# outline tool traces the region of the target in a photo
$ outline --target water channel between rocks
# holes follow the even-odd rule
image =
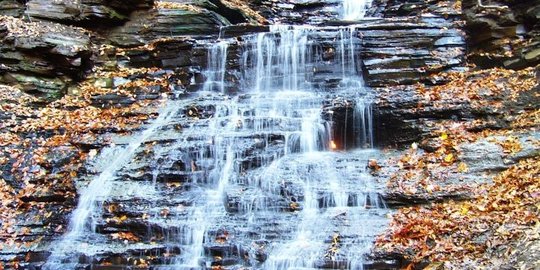
[[[366,167],[369,159],[378,156],[373,148],[373,129],[369,90],[363,84],[357,56],[360,44],[359,32],[353,27],[272,26],[269,32],[243,36],[239,39],[223,39],[208,45],[208,69],[204,72],[206,82],[188,98],[170,99],[158,118],[131,137],[117,139],[115,146],[103,150],[88,167],[94,173],[81,193],[78,205],[71,218],[69,232],[51,248],[52,254],[43,269],[66,269],[98,264],[113,254],[130,254],[151,253],[157,259],[146,263],[154,265],[154,269],[197,269],[221,266],[232,269],[310,269],[315,268],[362,269],[366,263],[364,256],[369,250],[376,234],[386,225],[386,209]],[[345,116],[344,126],[336,126],[333,108],[339,102],[351,116]],[[348,1],[344,2],[344,18],[352,19],[350,12],[365,13]],[[127,234],[138,241],[122,240]],[[230,79],[232,73],[241,80],[237,82]],[[232,47],[240,54],[231,53]],[[237,65],[236,71],[228,68]]]

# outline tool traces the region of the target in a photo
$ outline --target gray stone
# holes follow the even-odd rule
[[[118,107],[125,107],[130,105],[134,103],[135,99],[131,97],[117,94],[105,94],[101,95],[91,96],[91,105],[97,107],[103,108]]]
[[[15,17],[21,17],[24,11],[24,5],[18,1],[14,0],[2,0],[4,1],[0,1],[0,15],[10,16]]]
[[[112,42],[122,47],[139,46],[150,42],[154,40],[171,38],[186,35],[205,35],[218,34],[220,27],[230,25],[229,21],[217,13],[202,8],[186,6],[179,8],[166,8],[158,7],[148,11],[138,11],[133,13],[128,22],[124,25],[116,28],[111,31],[109,38]]]
[[[376,87],[382,87],[392,85],[412,84],[424,81],[432,74],[461,66],[464,62],[465,45],[463,32],[441,17],[431,18],[396,18],[370,21],[358,26],[361,31],[362,38],[361,59],[364,71],[364,79],[369,86]]]
[[[524,55],[525,60],[529,61],[530,62],[535,62],[539,60],[540,60],[540,48],[536,48],[525,54]]]
[[[133,10],[150,8],[153,2],[152,0],[134,0],[120,1],[116,0],[112,1],[96,0],[81,0],[77,1],[63,0],[52,1],[46,0],[30,0],[26,5],[27,8],[25,14],[33,18],[83,25],[87,25],[92,28],[110,23],[117,24],[125,21]]]
[[[469,168],[469,172],[482,172],[480,171],[502,170],[507,167],[504,163],[502,155],[503,151],[502,147],[495,143],[489,141],[484,139],[477,142],[461,146],[462,155],[460,156],[462,161],[466,163]]]
[[[5,27],[0,28],[1,41],[0,46],[0,72],[6,73],[0,78],[0,82],[15,84],[22,84],[24,89],[37,95],[49,98],[57,98],[63,95],[68,85],[81,79],[91,66],[91,43],[88,35],[81,29],[48,22],[30,23],[14,18],[2,17],[0,21]]]

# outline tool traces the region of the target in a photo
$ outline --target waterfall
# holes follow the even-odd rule
[[[144,142],[158,129],[170,121],[173,117],[176,110],[174,104],[167,104],[159,113],[159,117],[146,127],[143,131],[136,135],[124,146],[111,146],[110,148],[104,149],[102,154],[98,157],[96,162],[101,162],[102,171],[95,177],[90,182],[86,188],[82,191],[75,209],[71,215],[67,232],[58,242],[53,244],[52,253],[43,269],[52,270],[59,269],[65,269],[65,261],[70,252],[74,252],[74,248],[81,248],[79,241],[85,242],[84,238],[95,232],[95,218],[100,211],[98,205],[107,197],[111,187],[111,181],[116,177],[116,173],[132,159],[135,153]],[[75,263],[74,258],[69,258],[71,263]]]
[[[270,26],[270,31],[244,36],[240,39],[225,39],[208,45],[208,64],[203,74],[206,79],[200,90],[184,100],[169,101],[160,116],[125,144],[107,150],[98,158],[104,165],[100,172],[81,193],[79,204],[72,217],[70,230],[58,244],[44,269],[65,269],[75,265],[75,258],[66,259],[70,247],[93,243],[93,250],[81,252],[89,256],[96,254],[114,254],[115,248],[121,247],[134,253],[149,246],[166,252],[166,258],[156,263],[155,269],[208,269],[222,265],[235,269],[248,266],[254,269],[310,269],[315,268],[362,269],[374,236],[386,221],[384,205],[377,192],[378,188],[366,168],[369,159],[378,156],[373,148],[373,126],[369,90],[364,85],[359,68],[358,54],[360,43],[359,34],[355,27],[280,26]],[[112,182],[123,188],[136,180],[138,189],[150,191],[138,194],[134,204],[127,206],[134,220],[146,224],[147,232],[137,227],[142,243],[122,242],[96,234],[89,224],[100,224],[107,233],[125,230],[124,226],[108,228],[109,218],[100,210],[102,202],[117,200],[110,191]],[[334,99],[346,100],[345,110],[351,120],[344,129],[355,139],[340,151],[332,147],[334,123],[325,109]],[[122,202],[129,203],[122,193]]]
[[[210,49],[207,57],[208,67],[204,73],[206,79],[202,89],[205,91],[218,91],[225,94],[225,75],[226,71],[227,57],[228,47],[229,43],[225,41],[221,41],[214,44]]]
[[[359,97],[356,102],[353,115],[354,121],[354,132],[357,134],[356,139],[357,139],[356,144],[357,146],[374,148],[373,128],[373,124],[372,107],[370,102],[363,99]]]
[[[356,57],[360,45],[357,38],[355,38],[356,31],[354,26],[347,28],[341,28],[339,31],[340,39],[338,52],[340,57],[342,78],[341,79],[341,87],[355,92],[356,96],[354,100],[355,105],[352,114],[352,123],[347,122],[346,125],[349,125],[352,130],[356,135],[353,141],[348,141],[346,137],[343,139],[346,150],[349,146],[360,147],[366,147],[373,148],[374,144],[373,133],[373,122],[371,102],[362,78],[358,70]]]
[[[335,94],[349,94],[356,104],[354,115],[353,132],[357,133],[357,145],[368,146],[372,143],[372,128],[369,102],[366,98],[366,89],[357,70],[355,55],[359,44],[355,28],[319,28],[296,26],[273,26],[270,32],[245,36],[240,57],[242,96],[225,100],[223,105],[218,105],[214,117],[208,120],[199,134],[201,141],[211,142],[211,162],[201,187],[204,191],[184,221],[186,236],[182,241],[184,252],[174,263],[173,269],[211,267],[207,257],[213,248],[225,249],[220,232],[232,230],[249,231],[279,217],[296,220],[286,233],[268,246],[268,258],[262,263],[250,257],[251,264],[260,264],[261,269],[284,269],[317,268],[325,258],[333,263],[355,269],[362,268],[362,257],[369,247],[369,235],[373,231],[364,225],[365,218],[382,222],[369,213],[369,209],[382,205],[367,173],[357,165],[352,168],[341,168],[338,159],[350,165],[353,159],[329,151],[331,129],[322,116],[322,108],[329,91],[321,77],[336,77],[341,81]],[[347,254],[328,254],[328,240],[337,233],[355,236],[355,241],[342,244]],[[276,205],[272,198],[281,195],[290,183],[298,194],[285,195],[293,214],[284,216],[283,206]],[[225,59],[209,59],[210,70],[216,74],[225,74],[225,66],[220,70],[213,63],[229,61]],[[213,52],[215,48],[226,47],[222,42],[210,46],[211,56],[220,58],[222,54]],[[242,197],[231,206],[231,200],[237,187],[241,189]],[[336,224],[336,218],[346,214],[348,226]],[[364,165],[371,152],[361,152]],[[257,152],[253,161],[246,153]],[[329,59],[324,52],[337,52]],[[239,220],[243,223],[230,227],[234,220]],[[233,253],[241,247],[229,247]],[[321,43],[332,47],[323,49]],[[207,81],[214,79],[208,75]],[[326,68],[324,73],[317,72]]]
[[[363,19],[365,15],[367,10],[371,5],[372,0],[343,0],[342,5],[342,13],[341,15],[342,19],[347,20],[358,20]]]
[[[307,35],[312,29],[308,27],[297,27],[277,25],[271,26],[270,33],[260,33],[250,39],[252,48],[247,48],[243,60],[243,64],[244,70],[249,70],[250,74],[245,74],[245,80],[255,84],[246,87],[253,87],[256,92],[267,91],[277,88],[282,90],[297,91],[305,86],[306,80],[305,76],[309,65],[309,58],[312,54],[310,45],[308,44]]]
[[[287,241],[274,243],[268,259],[262,264],[262,269],[299,269],[320,267],[325,257],[344,267],[355,269],[362,268],[362,256],[369,248],[365,232],[355,232],[358,242],[349,244],[348,259],[337,259],[338,254],[329,255],[327,242],[337,229],[334,216],[345,213],[350,216],[350,226],[359,229],[364,228],[363,219],[368,216],[364,209],[372,204],[381,205],[376,194],[371,191],[370,177],[365,173],[358,178],[357,186],[350,189],[345,188],[348,184],[342,170],[336,169],[335,156],[328,151],[329,133],[322,123],[320,107],[326,89],[314,84],[315,71],[326,64],[316,39],[328,35],[333,37],[332,43],[336,52],[332,65],[337,67],[331,72],[341,78],[341,91],[355,93],[356,99],[355,120],[352,124],[358,134],[359,145],[365,145],[372,142],[372,128],[369,102],[365,98],[365,88],[356,67],[355,55],[358,43],[354,27],[328,30],[309,27],[280,26],[273,28],[271,32],[259,34],[251,47],[245,52],[251,54],[243,59],[256,59],[255,63],[248,63],[243,64],[249,75],[255,73],[256,92],[277,93],[276,99],[281,106],[282,117],[291,117],[295,115],[300,118],[301,124],[297,129],[300,134],[288,137],[290,150],[284,156],[275,161],[260,173],[254,173],[253,177],[257,179],[259,184],[274,192],[281,190],[284,179],[299,185],[303,198],[293,198],[292,204],[298,204],[299,209],[297,226]],[[259,219],[267,219],[268,212],[247,212],[255,227]],[[242,209],[255,209],[255,205],[247,205]],[[309,102],[299,103],[303,99],[309,98]],[[299,142],[299,147],[294,148],[295,142]],[[254,68],[258,72],[248,72]],[[291,99],[297,101],[291,105]]]

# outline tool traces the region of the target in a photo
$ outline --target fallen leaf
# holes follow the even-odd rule
[[[463,173],[468,172],[468,167],[464,162],[460,162],[462,163],[459,163],[458,168],[457,167],[458,172]]]
[[[448,139],[448,136],[446,132],[443,132],[440,137],[440,139],[444,141]]]

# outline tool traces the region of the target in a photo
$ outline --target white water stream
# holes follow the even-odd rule
[[[97,161],[104,161],[108,163],[95,164],[103,170],[94,178],[90,182],[80,195],[77,206],[71,215],[67,232],[58,242],[52,245],[51,254],[47,262],[43,267],[44,270],[55,270],[66,269],[66,259],[71,263],[77,263],[71,261],[66,257],[69,253],[86,246],[85,242],[78,242],[85,237],[95,232],[95,222],[94,217],[100,213],[99,203],[106,199],[111,189],[110,183],[115,178],[118,171],[132,160],[135,153],[144,142],[159,128],[169,122],[176,112],[176,107],[172,104],[167,104],[159,113],[159,117],[142,130],[139,134],[135,134],[127,145],[119,146],[112,146],[102,151],[101,157],[97,157]]]
[[[238,61],[242,75],[237,96],[227,97],[227,91],[232,83],[227,81],[229,49],[234,40],[221,40],[209,48],[208,67],[204,73],[206,80],[197,99],[211,104],[216,109],[210,118],[193,120],[172,143],[174,151],[158,154],[191,162],[191,167],[181,169],[184,174],[194,173],[185,192],[195,194],[189,203],[178,204],[175,213],[164,218],[156,214],[149,219],[148,223],[174,227],[177,235],[166,239],[168,244],[179,246],[180,254],[158,269],[203,269],[212,267],[212,258],[230,256],[255,269],[309,269],[318,268],[363,269],[363,256],[369,250],[375,229],[381,222],[371,211],[384,206],[378,197],[370,176],[365,170],[366,160],[375,152],[369,149],[350,153],[334,152],[333,122],[323,117],[328,100],[344,96],[355,103],[349,128],[344,129],[354,133],[354,141],[344,141],[344,151],[356,147],[373,148],[373,126],[369,96],[358,70],[359,35],[354,27],[334,28],[320,28],[308,26],[272,26],[269,32],[243,37],[242,49]],[[100,214],[100,204],[109,197],[110,183],[125,166],[134,160],[134,155],[146,140],[180,116],[179,103],[172,101],[160,112],[159,117],[126,144],[105,149],[97,159],[107,162],[81,193],[78,205],[71,217],[68,233],[53,246],[52,253],[43,270],[72,269],[78,262],[68,254],[92,244],[89,236],[95,232],[95,220]],[[356,20],[363,17],[370,2],[344,0],[343,19]],[[157,189],[160,167],[152,170],[152,188]],[[237,189],[241,195],[236,207],[230,200]],[[191,155],[186,149],[201,147]],[[234,237],[244,237],[233,244]],[[259,248],[265,255],[256,255]]]
[[[354,112],[354,123],[350,123],[357,135],[357,140],[349,144],[369,147],[373,144],[371,111],[365,88],[357,71],[355,53],[358,45],[355,28],[323,29],[308,27],[274,26],[270,32],[247,37],[241,59],[244,76],[241,92],[246,94],[244,98],[230,100],[230,105],[218,110],[217,116],[210,120],[209,129],[205,133],[213,143],[215,163],[209,178],[213,186],[206,191],[202,205],[197,206],[192,218],[187,220],[186,224],[193,224],[190,243],[174,268],[185,269],[204,266],[210,267],[205,261],[205,249],[212,245],[214,228],[229,219],[222,202],[227,198],[228,186],[238,184],[243,173],[240,164],[242,160],[242,145],[247,134],[265,134],[283,137],[284,149],[261,161],[260,168],[249,175],[248,186],[252,187],[261,186],[264,192],[278,192],[276,186],[288,181],[299,185],[301,198],[294,198],[295,212],[292,217],[299,221],[290,230],[289,235],[269,246],[268,258],[260,267],[264,269],[300,269],[321,267],[321,260],[326,258],[346,268],[357,269],[362,268],[362,256],[370,248],[369,236],[371,223],[363,219],[369,216],[368,208],[376,208],[383,205],[374,191],[368,174],[359,175],[354,185],[346,178],[353,172],[341,167],[334,160],[340,156],[329,151],[331,143],[331,127],[322,117],[323,102],[328,96],[327,89],[315,82],[316,70],[324,66],[323,49],[319,46],[320,38],[331,43],[336,56],[328,60],[332,68],[328,71],[341,79],[338,93],[353,94],[357,106]],[[260,203],[261,194],[239,204],[248,223],[244,226],[260,226],[260,219],[267,219],[281,215],[270,209],[274,206]],[[356,236],[356,242],[343,244],[347,254],[329,254],[328,238],[341,233]],[[219,42],[210,50],[212,59],[225,59],[216,62],[226,61],[223,42]],[[339,216],[346,216],[346,225],[341,224],[335,219]],[[209,70],[207,74],[224,74],[226,70]],[[273,141],[263,137],[260,142],[269,147]],[[224,85],[223,81],[215,81],[215,85]],[[210,65],[211,69],[222,65]]]
[[[365,17],[367,10],[371,5],[372,0],[342,0],[342,18],[345,20],[359,20]]]

